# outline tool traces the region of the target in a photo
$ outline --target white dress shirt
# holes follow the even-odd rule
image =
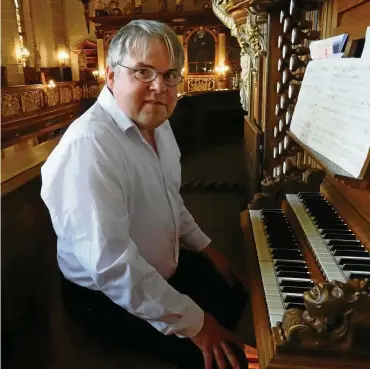
[[[94,290],[100,290],[114,302],[136,316],[146,320],[163,334],[176,334],[180,337],[190,337],[196,335],[202,327],[204,314],[198,305],[186,295],[180,293],[168,284],[167,280],[176,270],[179,251],[179,240],[188,248],[199,251],[209,244],[210,240],[200,229],[184,205],[179,192],[181,181],[180,152],[168,120],[155,130],[155,138],[158,150],[158,155],[144,139],[137,127],[120,109],[108,88],[104,87],[95,104],[69,127],[41,170],[42,178],[41,196],[49,210],[54,229],[58,238],[57,256],[59,267],[66,278],[81,286]]]

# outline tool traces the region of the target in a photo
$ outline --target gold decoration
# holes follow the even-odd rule
[[[188,77],[188,90],[189,92],[198,91],[205,91],[214,90],[215,88],[215,79],[211,77],[204,77],[194,78],[190,77],[189,79]]]
[[[82,95],[82,90],[80,86],[75,86],[73,89],[73,100],[78,101],[81,99]]]
[[[264,39],[262,35],[261,36],[260,28],[256,23],[255,25],[256,18],[251,15],[247,16],[247,21],[245,27],[245,38],[249,44],[252,54],[253,57],[257,57],[262,55],[266,55],[266,51],[264,45]]]
[[[21,95],[22,108],[23,112],[29,112],[36,111],[41,109],[43,105],[42,96],[40,91],[30,91],[28,92],[22,92]]]
[[[275,339],[279,340],[284,337],[283,345],[304,347],[311,348],[322,348],[340,344],[344,347],[350,348],[351,344],[352,324],[351,324],[355,317],[361,316],[363,321],[369,321],[370,315],[370,294],[369,292],[370,284],[368,279],[362,280],[353,279],[346,282],[333,281],[329,283],[316,283],[315,287],[303,294],[306,310],[295,308],[287,310],[284,314],[282,322],[277,324],[278,335]]]
[[[61,104],[68,103],[72,101],[72,93],[71,89],[67,87],[68,88],[61,88],[60,91],[60,96]]]
[[[54,89],[46,89],[45,92],[46,102],[48,106],[54,106],[58,104],[59,102],[59,93],[57,88],[52,88]]]
[[[98,85],[93,85],[88,87],[88,97],[96,97],[98,96],[100,92],[99,87]]]
[[[1,115],[4,117],[10,117],[10,116],[19,114],[21,112],[21,108],[19,100],[19,95],[17,94],[3,94],[1,97]]]

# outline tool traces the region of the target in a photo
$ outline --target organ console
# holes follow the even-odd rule
[[[256,154],[247,156],[247,167],[255,167],[248,173],[256,173],[254,188],[260,188],[260,192],[252,192],[253,198],[240,217],[246,246],[246,273],[249,279],[255,332],[261,369],[351,369],[370,368],[370,180],[355,180],[333,174],[328,164],[306,146],[297,141],[289,130],[309,56],[310,41],[345,33],[349,35],[344,57],[360,56],[367,26],[369,26],[370,2],[333,0],[322,1],[284,0],[252,0],[238,4],[238,10],[225,1],[222,14],[228,14],[228,28],[240,30],[241,17],[247,15],[245,32],[238,36],[240,44],[255,45],[255,50],[245,49],[250,53],[254,68],[251,72],[250,110],[245,118],[245,137],[248,150],[256,150]],[[254,17],[262,12],[266,18],[266,26],[255,26]],[[263,162],[258,159],[262,146]],[[263,134],[263,139],[258,135],[259,129]],[[245,6],[246,13],[239,11]],[[252,142],[261,142],[253,147]]]

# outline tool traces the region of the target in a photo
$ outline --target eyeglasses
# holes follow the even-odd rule
[[[162,73],[157,71],[150,67],[139,67],[135,69],[125,66],[119,63],[117,64],[134,72],[135,77],[138,81],[142,82],[147,83],[154,81],[158,74],[162,74],[164,83],[170,87],[174,87],[178,85],[182,82],[183,78],[180,72],[174,70],[170,70],[166,72]]]

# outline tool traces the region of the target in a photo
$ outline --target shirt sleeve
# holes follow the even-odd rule
[[[202,251],[212,240],[203,232],[195,221],[193,217],[185,206],[182,198],[179,193],[180,221],[181,225],[180,232],[180,238],[182,247],[198,252]]]
[[[52,159],[42,167],[42,198],[49,209],[53,224],[58,237],[63,237],[70,242],[72,249],[78,260],[94,281],[98,288],[114,302],[134,315],[145,320],[165,335],[175,334],[181,337],[191,337],[197,334],[203,325],[204,313],[194,301],[176,290],[139,254],[137,246],[129,236],[129,227],[130,221],[127,209],[127,193],[116,172],[124,169],[123,165],[107,155],[102,145],[94,138],[80,138],[51,155]]]

